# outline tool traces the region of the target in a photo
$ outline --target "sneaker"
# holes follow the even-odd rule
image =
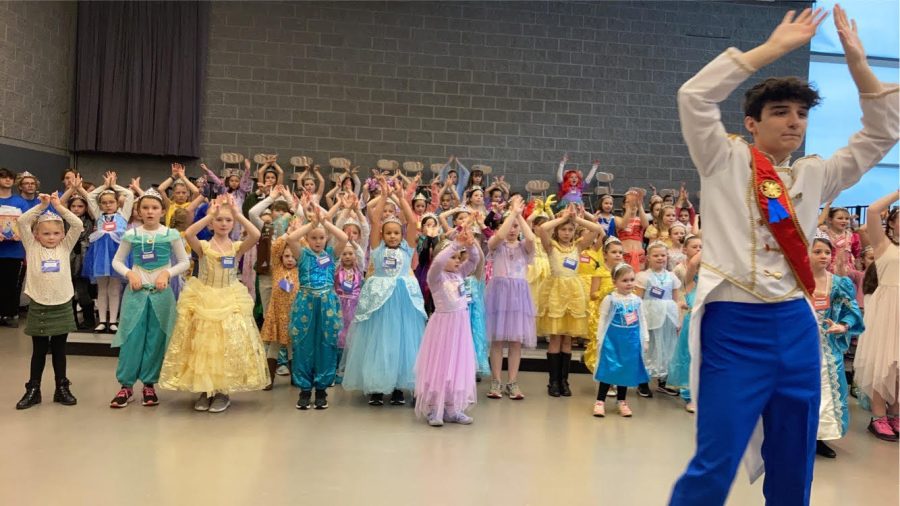
[[[632,412],[627,403],[628,401],[622,400],[617,401],[617,406],[618,414],[623,417],[632,417]]]
[[[616,397],[617,395],[617,389],[615,386],[611,386],[606,396],[607,397]]]
[[[276,375],[282,376],[286,376],[290,375],[290,371],[287,367],[286,365],[279,365],[276,370]]]
[[[694,402],[689,402],[685,405],[685,409],[688,413],[692,413],[692,414],[696,412],[696,406]]]
[[[664,385],[659,385],[661,386],[657,386],[656,390],[658,393],[662,393],[666,395],[673,396],[679,396],[680,394],[679,390],[668,387]]]
[[[650,389],[648,384],[644,383],[645,384],[640,384],[637,388],[637,390],[638,394],[642,397],[648,398],[652,398],[653,396],[652,392]]]
[[[122,386],[122,387],[112,401],[111,400],[110,407],[113,408],[123,408],[127,406],[129,402],[133,401],[133,388],[129,387]]]
[[[383,401],[383,393],[372,393],[369,398],[368,404],[372,406],[383,406],[384,402]]]
[[[298,400],[295,407],[301,410],[308,410],[310,407],[310,403],[312,392],[307,390],[300,392]]]
[[[525,397],[517,383],[518,382],[513,382],[506,385],[506,392],[508,397],[512,400],[523,400]]]
[[[327,394],[325,390],[316,390],[315,394],[314,409],[321,410],[327,409],[329,406],[327,400]]]
[[[155,391],[155,388],[152,386],[145,385],[142,390],[142,405],[147,407],[159,405],[159,400]]]
[[[492,379],[490,388],[486,396],[491,399],[502,399],[502,391],[503,387],[501,382],[497,380]]]
[[[210,406],[210,400],[206,392],[201,393],[194,405],[194,410],[202,412],[208,411]]]
[[[879,418],[873,418],[870,422],[868,429],[877,438],[885,441],[894,442],[898,442],[898,436],[892,429],[887,417],[881,417]]]
[[[392,393],[389,401],[391,405],[398,406],[405,405],[405,398],[403,392],[399,390],[394,390]]]
[[[894,433],[896,434],[900,433],[900,417],[896,416],[892,416],[888,415],[888,421]]]
[[[427,422],[430,426],[435,427],[440,427],[444,425],[444,422],[442,418],[438,418],[434,413],[430,413],[427,417]]]
[[[445,412],[443,418],[445,422],[466,425],[472,424],[474,420],[473,418],[468,416],[462,412],[452,413]]]
[[[209,408],[209,413],[219,413],[225,411],[230,405],[230,398],[228,395],[221,393],[216,393],[213,397],[210,403]]]
[[[596,401],[593,408],[593,417],[605,417],[605,405],[604,401]]]

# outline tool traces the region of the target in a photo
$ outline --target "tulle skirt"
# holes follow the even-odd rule
[[[499,277],[493,277],[488,285],[485,303],[486,309],[487,337],[492,341],[518,342],[527,348],[535,348],[536,344],[535,310],[527,281],[522,279]]]
[[[441,418],[445,412],[452,413],[461,412],[477,402],[475,375],[476,371],[475,355],[467,311],[460,310],[452,312],[437,312],[433,314],[426,328],[420,351],[415,364],[415,387],[416,405],[415,409],[417,416],[425,417],[431,414],[436,418]]]
[[[340,297],[340,302],[342,318],[342,328],[340,331],[338,338],[338,348],[343,350],[346,346],[346,340],[349,329],[353,321],[355,314],[357,305],[359,301],[359,297]]]
[[[208,394],[260,390],[269,383],[266,354],[252,315],[253,303],[244,286],[239,283],[219,288],[204,285],[198,278],[190,278],[183,288],[177,307],[177,318],[161,371],[160,384],[162,388]]]
[[[360,390],[366,394],[377,393],[390,393],[395,389],[412,390],[415,386],[414,368],[426,320],[419,311],[411,302],[406,283],[399,282],[386,302],[364,320],[353,322],[347,335],[346,364],[342,386],[347,390]]]
[[[670,318],[666,318],[664,324],[660,328],[649,330],[649,345],[645,363],[647,371],[652,377],[666,377],[669,370],[669,365],[672,359],[677,343],[679,334],[675,325]]]
[[[648,381],[648,375],[642,359],[640,333],[638,327],[626,328],[616,327],[611,325],[608,329],[599,352],[599,357],[595,367],[594,380],[612,385],[631,386],[637,386]]]
[[[468,303],[471,331],[475,353],[477,372],[481,375],[490,375],[490,371],[487,332],[487,326],[485,320],[485,286],[484,282],[470,277],[465,280],[467,288],[472,295],[472,302]]]
[[[678,336],[678,340],[668,370],[667,385],[673,387],[689,388],[689,382],[691,358],[689,347],[689,329],[691,313],[689,311],[684,317],[681,330]]]
[[[81,276],[90,279],[95,284],[98,277],[115,277],[121,280],[121,276],[112,269],[111,263],[117,251],[119,246],[110,235],[106,234],[89,245],[85,254]]]
[[[584,338],[587,334],[587,298],[582,281],[576,276],[563,277],[559,276],[551,276],[541,284],[540,295],[540,303],[537,322],[537,333],[543,336],[560,335]]]
[[[867,302],[864,317],[865,331],[860,337],[854,361],[854,379],[861,392],[871,398],[876,391],[889,404],[896,401],[896,385],[898,378],[898,356],[900,356],[900,287],[893,285],[880,285]]]

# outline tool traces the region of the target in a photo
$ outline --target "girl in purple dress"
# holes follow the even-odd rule
[[[526,276],[528,265],[533,261],[535,249],[535,236],[522,217],[524,205],[521,196],[514,196],[510,201],[509,211],[497,233],[488,240],[488,247],[493,263],[493,275],[487,286],[486,307],[487,335],[491,342],[490,356],[492,379],[488,397],[499,400],[504,392],[513,400],[525,399],[516,381],[521,357],[522,346],[533,349],[536,345],[535,310]],[[508,347],[508,382],[504,390],[501,379],[504,344]]]
[[[357,247],[354,243],[348,242],[340,255],[340,264],[334,275],[334,284],[336,292],[340,300],[342,315],[342,328],[338,336],[337,371],[335,384],[341,384],[343,377],[343,367],[342,360],[343,352],[347,345],[346,338],[351,324],[355,315],[364,276],[358,264]]]
[[[465,277],[473,272],[481,258],[481,253],[470,230],[464,229],[434,258],[428,273],[428,281],[435,305],[435,312],[428,321],[415,365],[415,375],[416,415],[427,419],[429,426],[441,426],[446,422],[464,424],[471,424],[474,420],[465,414],[465,410],[476,402],[476,391],[475,376],[476,370],[474,346],[470,325]]]

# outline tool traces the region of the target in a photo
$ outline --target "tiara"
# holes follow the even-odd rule
[[[42,213],[35,222],[39,223],[51,221],[57,221],[62,222],[62,217],[49,209]]]
[[[633,269],[629,264],[625,262],[622,262],[613,267],[611,274],[614,278],[618,271],[622,269],[627,268],[633,270]]]
[[[395,223],[401,226],[402,228],[402,222],[397,218],[392,216],[387,218],[382,221],[382,227],[386,224],[391,223]]]
[[[420,223],[425,221],[427,219],[433,219],[437,221],[438,221],[438,217],[435,213],[429,212],[427,212],[422,215],[420,219]]]
[[[227,168],[223,170],[222,175],[223,178],[226,179],[233,176],[241,177],[243,173],[240,169]]]
[[[452,210],[452,216],[455,216],[460,213],[467,213],[471,214],[473,211],[472,209],[466,206],[461,206]]]
[[[98,198],[106,194],[112,194],[116,196],[117,198],[118,194],[115,190],[109,188],[102,191],[98,194]]]
[[[824,239],[829,241],[830,243],[830,236],[825,231],[820,228],[816,228],[815,234],[814,235],[814,239]]]
[[[157,200],[161,203],[164,201],[160,193],[154,188],[151,188],[144,191],[143,195],[140,196],[138,200],[149,197]]]
[[[352,225],[357,227],[358,229],[362,230],[362,227],[358,220],[357,220],[353,218],[349,218],[343,222],[341,226],[341,228],[342,228],[348,225]]]
[[[682,223],[678,222],[676,222],[669,227],[669,231],[670,230],[676,227],[680,227],[684,229],[685,230],[687,230],[687,226]]]
[[[611,244],[618,243],[616,244],[621,244],[621,240],[618,237],[614,236],[608,236],[604,242],[604,247],[608,246]]]
[[[419,192],[421,193],[417,193],[413,199],[412,198],[413,201],[420,200],[426,201],[428,200],[423,193]]]
[[[646,249],[648,251],[653,248],[660,247],[664,248],[668,250],[669,246],[663,242],[659,240],[655,240],[648,245]]]

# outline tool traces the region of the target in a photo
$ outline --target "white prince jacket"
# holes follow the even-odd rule
[[[683,85],[678,92],[678,106],[683,135],[701,179],[701,211],[704,242],[703,257],[690,331],[690,348],[692,357],[691,390],[699,397],[700,325],[706,301],[725,301],[769,303],[802,298],[803,292],[774,238],[760,218],[752,176],[750,146],[738,136],[729,136],[722,125],[719,104],[757,70],[747,64],[739,50],[730,47]],[[877,164],[898,141],[898,85],[884,85],[881,94],[861,94],[862,129],[850,138],[848,145],[838,150],[827,161],[815,155],[799,158],[791,165],[789,160],[771,160],[788,191],[800,226],[809,242],[815,233],[819,206],[834,199],[840,192],[857,182],[863,174]],[[761,456],[762,426],[758,423],[745,458],[745,463],[752,482],[764,472]]]

